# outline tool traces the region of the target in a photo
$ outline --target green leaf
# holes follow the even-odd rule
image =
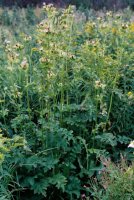
[[[77,177],[73,176],[70,176],[68,182],[67,187],[66,185],[66,190],[65,191],[69,194],[71,195],[69,196],[76,195],[77,199],[78,198],[80,197],[80,193],[81,187],[80,181]]]
[[[67,181],[66,177],[59,173],[59,174],[54,175],[52,178],[49,178],[49,183],[53,184],[51,185],[57,185],[55,186],[59,189],[62,189],[63,192],[65,190],[65,186],[67,182]]]
[[[33,192],[36,194],[41,194],[46,197],[46,191],[49,185],[49,182],[47,178],[46,180],[44,176],[44,179],[39,180],[41,181],[37,181],[34,183],[35,184],[31,186],[31,189],[35,191]]]
[[[104,144],[105,145],[111,145],[113,147],[117,145],[117,141],[115,136],[111,133],[105,133],[95,136],[95,140],[96,140],[100,143]]]

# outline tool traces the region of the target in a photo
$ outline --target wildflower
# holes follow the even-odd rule
[[[132,140],[128,146],[128,148],[134,148],[134,139],[133,142]]]
[[[67,29],[68,27],[68,25],[67,24],[63,24],[62,27],[63,29]]]
[[[46,63],[50,62],[50,60],[44,57],[42,57],[38,60],[42,63]]]
[[[28,67],[28,63],[27,58],[24,58],[22,62],[21,61],[21,65],[22,69],[26,70]]]
[[[14,94],[15,99],[16,98],[20,97],[21,98],[22,97],[22,93],[16,90]]]
[[[116,20],[115,19],[114,24],[117,24],[119,22]]]
[[[51,8],[53,7],[53,6],[52,2],[51,4],[50,4],[46,7]]]
[[[7,48],[6,47],[5,52],[12,52],[12,49],[11,48]]]
[[[95,88],[97,89],[102,88],[100,89],[105,89],[106,85],[101,83],[101,81],[100,80],[96,80],[95,83]]]
[[[123,22],[122,27],[122,29],[127,29],[128,28],[128,24],[124,24]]]
[[[98,79],[96,82],[95,80],[95,87],[98,88],[100,87],[101,83]]]
[[[93,31],[95,27],[95,23],[88,22],[85,27],[85,32],[87,33],[91,33],[89,34],[93,33]]]
[[[67,52],[66,52],[62,50],[58,50],[59,54],[59,56],[63,57],[67,57]]]
[[[97,20],[100,21],[102,20],[102,17],[98,17]]]
[[[14,62],[12,61],[17,62],[18,62],[18,60],[19,54],[12,52],[11,51],[8,55],[8,57],[9,61]]]
[[[112,15],[112,11],[110,11],[105,14],[109,17],[113,16]]]
[[[121,14],[118,13],[114,16],[118,19],[121,18]]]
[[[97,47],[99,43],[99,41],[97,40],[92,40],[88,43],[94,47]]]
[[[43,6],[46,7],[46,3],[44,2],[43,1]]]
[[[52,71],[48,71],[47,77],[50,78],[54,77],[55,75]]]
[[[51,32],[50,29],[49,25],[47,25],[43,20],[39,25],[38,27],[40,32],[48,33]]]
[[[43,21],[39,23],[39,27],[43,27],[44,25],[44,21]]]
[[[127,93],[128,98],[131,99],[134,97],[133,93],[130,91]]]
[[[101,112],[99,113],[103,116],[106,116],[107,114],[107,105],[105,103],[100,105]],[[103,129],[105,126],[105,124],[102,124]],[[104,126],[104,127],[103,128],[103,126]]]
[[[48,26],[44,28],[43,32],[45,33],[49,33],[50,32],[50,28]]]
[[[107,26],[104,22],[101,26],[101,28],[107,28]]]
[[[37,40],[37,43],[41,45],[43,42],[42,40]]]
[[[11,42],[10,41],[6,39],[5,42],[4,40],[5,45],[9,45]]]
[[[25,36],[24,39],[24,41],[29,41],[33,38],[30,36]]]
[[[23,48],[23,45],[19,43],[16,43],[14,46],[15,49],[19,49],[19,50]]]
[[[68,57],[71,59],[75,59],[76,58],[75,55],[71,54],[68,54]]]
[[[128,96],[131,96],[132,94],[133,93],[129,91],[128,94]]]
[[[55,11],[55,6],[54,8],[53,4],[48,4],[48,5],[44,3],[43,4],[43,9],[48,12],[53,11]]]
[[[39,50],[41,52],[43,52],[43,47],[40,47]]]

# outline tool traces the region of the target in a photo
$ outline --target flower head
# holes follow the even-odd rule
[[[133,142],[132,140],[128,146],[128,148],[134,148],[134,139]]]
[[[21,65],[22,69],[26,70],[28,67],[28,63],[27,58],[24,58],[22,62],[21,61]]]
[[[6,39],[5,42],[4,40],[5,45],[8,45],[12,42]]]

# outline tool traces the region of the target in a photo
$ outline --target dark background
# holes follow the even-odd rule
[[[58,6],[65,6],[69,4],[73,4],[77,6],[77,7],[82,6],[87,8],[101,9],[105,7],[107,9],[117,9],[124,8],[128,6],[130,6],[133,10],[134,8],[134,0],[0,0],[0,6],[6,6],[10,7],[16,5],[22,7],[27,7],[28,5],[37,6],[35,5],[41,6],[43,2],[49,3],[53,3]]]

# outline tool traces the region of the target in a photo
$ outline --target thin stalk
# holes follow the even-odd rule
[[[118,73],[117,72],[113,83],[112,93],[110,98],[110,102],[109,106],[108,113],[106,121],[106,125],[107,123],[108,122],[111,111],[113,102],[114,89],[115,89],[117,77]]]

